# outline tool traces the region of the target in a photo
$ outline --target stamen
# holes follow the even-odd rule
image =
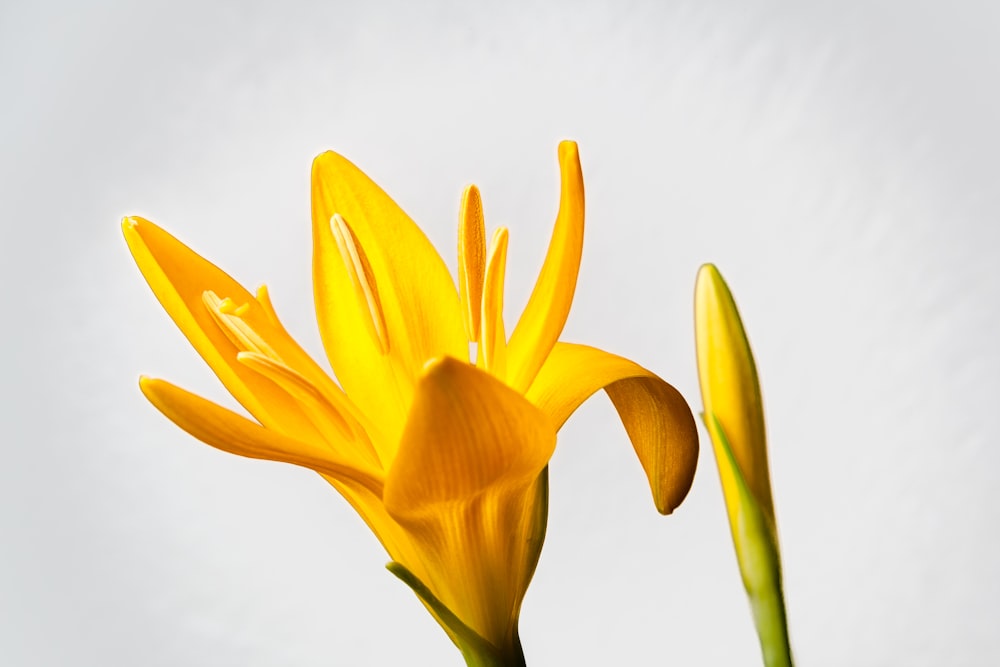
[[[244,304],[238,307],[229,297],[221,299],[211,290],[203,292],[202,297],[203,302],[217,324],[231,342],[242,351],[252,351],[279,361],[280,357],[264,340],[259,334],[242,319],[241,315],[247,312],[249,304]]]
[[[374,275],[367,257],[349,225],[339,214],[334,214],[331,220],[331,228],[345,267],[354,286],[357,298],[366,306],[369,312],[370,332],[378,343],[383,354],[389,352],[389,343],[384,315]]]
[[[508,229],[501,227],[496,230],[491,240],[489,258],[487,263],[482,304],[482,337],[480,341],[480,350],[484,359],[485,368],[495,376],[505,380],[506,372],[506,338],[503,317],[503,299],[506,258],[508,242]]]
[[[328,375],[318,368],[314,368],[315,376],[311,373],[303,375],[309,383],[316,387],[323,395],[325,400],[331,404],[348,423],[356,438],[360,440],[371,440],[365,426],[360,423],[361,416],[355,407],[343,392],[341,388],[331,381]],[[268,321],[272,325],[283,335],[290,337],[277,315],[272,302],[266,285],[259,285],[256,294],[256,299],[263,311]]]
[[[361,445],[360,449],[367,463],[376,471],[381,470],[381,464],[374,448],[363,429],[353,428],[345,417],[323,392],[302,375],[283,363],[254,352],[239,352],[236,359],[249,368],[272,381],[294,398],[305,411],[320,433],[327,433],[331,428],[340,436],[331,445],[341,442],[349,442]],[[342,452],[335,447],[341,454],[353,455],[353,452]]]
[[[226,314],[233,314],[237,307],[234,301],[229,297],[225,297],[219,304],[219,309],[221,313]]]
[[[340,455],[359,456],[376,471],[381,470],[380,459],[364,426],[360,424],[349,402],[336,386],[324,387],[322,381],[318,384],[289,365],[242,316],[248,314],[252,305],[249,301],[238,306],[231,298],[221,299],[211,290],[202,293],[203,303],[219,328],[237,349],[237,360],[251,370],[272,382],[291,397],[301,407],[304,416],[320,435],[333,433],[334,439],[324,438]],[[266,287],[261,286],[257,294],[257,302],[262,307],[269,322],[280,328],[267,294]],[[352,452],[343,452],[339,442],[353,443]],[[263,332],[268,333],[266,324]]]
[[[480,193],[476,185],[471,185],[464,191],[460,210],[458,248],[458,275],[461,303],[465,318],[465,326],[468,338],[472,342],[479,341],[481,332],[481,322],[480,317],[486,260],[485,227]]]

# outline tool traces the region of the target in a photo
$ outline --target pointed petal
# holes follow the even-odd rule
[[[420,382],[396,460],[387,476],[384,498],[386,508],[420,546],[427,571],[426,586],[470,628],[499,647],[512,646],[516,638],[516,619],[529,575],[520,570],[535,561],[527,551],[541,547],[524,531],[535,523],[531,516],[536,498],[535,484],[555,447],[555,432],[548,418],[518,394],[488,374],[451,358],[431,363]]]
[[[351,461],[340,460],[330,451],[313,443],[296,440],[271,431],[218,405],[163,380],[148,378],[140,378],[140,388],[149,401],[168,418],[194,437],[218,449],[245,457],[278,461],[306,467],[330,476],[352,480],[366,487],[374,493],[381,494],[382,484],[377,471],[357,469]]]
[[[444,355],[468,358],[468,346],[457,291],[445,264],[423,233],[385,192],[348,160],[336,153],[326,152],[314,159],[312,174],[312,207],[315,249],[314,258],[317,309],[325,346],[336,374],[347,392],[353,397],[362,384],[378,384],[378,379],[369,379],[371,365],[366,358],[372,355],[367,349],[360,356],[355,349],[356,337],[355,320],[338,301],[345,295],[336,264],[342,264],[338,252],[331,252],[329,228],[333,214],[339,214],[347,222],[365,253],[376,281],[384,314],[391,357],[407,377],[416,378],[427,360]],[[360,392],[368,402],[378,405],[370,390]]]
[[[239,367],[236,361],[236,349],[214,322],[202,302],[204,291],[211,290],[245,303],[253,297],[243,287],[217,267],[201,257],[156,225],[141,218],[133,217],[123,220],[123,232],[133,257],[158,300],[184,334],[238,401],[259,420],[266,423],[272,420],[256,394],[268,392],[267,386],[250,372]]]
[[[614,404],[648,478],[656,507],[662,514],[669,514],[683,501],[693,481],[698,455],[698,438],[696,426],[687,403],[677,390],[654,374],[631,361],[592,347],[566,343],[557,343],[525,396],[549,416],[557,426],[561,426],[582,402],[599,389],[604,389]]]
[[[695,292],[696,343],[699,377],[705,414],[714,414],[725,429],[734,455],[748,486],[760,503],[762,510],[773,519],[774,514],[769,472],[762,402],[754,359],[733,297],[721,275],[714,266],[707,264],[699,269]]]
[[[123,233],[137,264],[157,298],[175,323],[240,404],[264,425],[293,437],[312,437],[316,435],[296,401],[269,380],[237,361],[240,350],[219,325],[206,303],[206,293],[230,300],[240,309],[239,319],[289,366],[320,388],[340,406],[348,402],[339,388],[308,356],[277,322],[265,290],[263,304],[222,270],[203,258],[158,226],[142,218],[134,217],[123,220]]]
[[[582,252],[584,224],[584,186],[577,147],[574,142],[564,141],[559,145],[559,158],[561,174],[561,192],[559,209],[553,233],[542,269],[525,309],[510,338],[508,361],[508,383],[522,393],[528,388],[558,339],[567,320],[575,290]]]

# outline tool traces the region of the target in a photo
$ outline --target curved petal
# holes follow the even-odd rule
[[[696,345],[699,375],[705,415],[713,414],[723,427],[747,485],[765,513],[773,521],[774,513],[769,472],[762,401],[755,364],[735,302],[722,276],[713,265],[707,264],[699,269],[695,292]]]
[[[559,208],[551,240],[541,272],[526,306],[510,338],[508,349],[508,384],[522,392],[526,390],[543,364],[549,352],[556,343],[567,320],[575,290],[582,252],[584,224],[584,186],[577,147],[574,142],[564,141],[559,144],[559,158],[561,174],[561,191]]]
[[[692,484],[698,458],[698,438],[696,425],[687,403],[676,389],[654,374],[631,361],[592,347],[558,342],[525,396],[548,415],[559,428],[578,406],[596,391],[603,388],[616,407],[648,479],[657,511],[668,515],[683,501]]]
[[[476,632],[501,648],[514,642],[517,616],[529,574],[517,570],[535,562],[524,552],[541,547],[525,530],[534,524],[535,483],[555,448],[555,432],[549,419],[517,393],[488,374],[455,359],[444,359],[431,363],[420,382],[400,448],[386,479],[384,502],[389,514],[408,530],[414,542],[419,545],[428,574],[422,580],[444,604]]]
[[[337,291],[337,284],[325,286],[330,277],[326,275],[340,259],[325,239],[333,214],[339,214],[350,227],[367,258],[376,281],[387,330],[389,354],[409,377],[416,378],[427,360],[445,355],[468,359],[468,342],[455,284],[445,264],[424,234],[387,194],[350,161],[334,152],[326,152],[315,158],[312,169],[312,212],[315,243],[314,267],[317,290],[317,308],[326,349],[337,376],[348,393],[353,396],[356,387],[369,382],[370,363],[356,355],[353,323],[338,321],[341,310],[337,302],[347,291]]]
[[[284,462],[309,468],[326,475],[351,480],[380,495],[383,487],[377,470],[365,470],[354,467],[352,462],[337,459],[330,451],[312,442],[301,441],[278,434],[216,404],[163,380],[140,378],[140,388],[149,401],[170,420],[196,438],[220,450],[246,457]]]
[[[420,382],[398,453],[388,473],[384,501],[391,515],[410,517],[437,510],[440,504],[467,500],[496,485],[532,482],[547,464],[555,445],[555,431],[546,416],[522,397],[498,380],[466,363],[447,357],[430,362]]]
[[[263,304],[226,273],[153,223],[137,216],[123,220],[123,234],[138,266],[159,301],[178,327],[231,393],[259,422],[292,437],[306,438],[317,436],[297,401],[269,380],[238,361],[237,355],[245,350],[237,345],[219,324],[218,317],[206,304],[206,294],[229,299],[239,310],[238,323],[259,339],[287,365],[321,389],[342,412],[342,416],[353,424],[347,399],[328,375],[319,368],[277,322],[265,290]]]

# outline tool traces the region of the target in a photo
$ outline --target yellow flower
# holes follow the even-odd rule
[[[692,481],[697,455],[697,436],[688,406],[673,387],[629,360],[589,347],[558,342],[574,293],[582,249],[584,210],[583,180],[575,143],[560,144],[561,198],[553,235],[539,278],[522,315],[508,339],[502,317],[508,231],[498,228],[487,246],[480,196],[474,185],[466,190],[460,211],[458,291],[444,263],[419,228],[376,184],[344,157],[328,151],[315,159],[312,172],[314,298],[323,344],[338,383],[327,375],[283,329],[264,286],[254,295],[154,224],[139,218],[127,218],[122,225],[133,256],[161,304],[252,419],[248,419],[162,380],[142,378],[141,390],[160,411],[199,440],[230,453],[303,465],[322,474],[362,516],[393,559],[390,569],[413,588],[472,664],[522,664],[517,624],[521,603],[539,556],[547,513],[547,468],[559,427],[586,397],[604,387],[618,409],[649,480],[657,509],[667,514],[682,501]],[[474,363],[470,361],[470,342],[478,345]]]
[[[722,485],[732,536],[742,577],[751,605],[766,665],[773,667],[791,665],[781,580],[780,558],[769,472],[761,393],[753,356],[732,294],[715,266],[708,264],[701,267],[697,277],[695,293],[696,342],[699,377],[704,408],[703,416],[711,438]]]

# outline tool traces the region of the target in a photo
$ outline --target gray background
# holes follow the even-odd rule
[[[266,281],[289,328],[318,356],[321,350],[311,309],[308,180],[311,157],[334,148],[361,165],[411,213],[453,266],[457,209],[463,185],[475,181],[483,191],[488,225],[511,227],[507,320],[519,315],[544,253],[557,201],[556,142],[565,137],[580,141],[588,198],[587,237],[576,303],[564,337],[625,354],[673,381],[697,408],[691,310],[693,278],[700,262],[716,261],[735,290],[761,366],[794,649],[801,665],[987,665],[1000,661],[997,506],[998,295],[1000,11],[995,3],[563,2],[542,8],[516,3],[224,3],[9,3],[0,8],[0,223],[2,227],[2,459],[0,471],[0,663],[15,666],[459,665],[460,657],[411,593],[383,569],[386,557],[361,522],[320,478],[303,469],[227,456],[192,440],[147,405],[135,385],[139,372],[163,377],[229,404],[223,390],[160,309],[133,264],[117,227],[123,214],[142,214],[156,220],[251,287]],[[553,463],[550,534],[521,618],[529,664],[756,665],[759,653],[731,549],[713,460],[706,446],[688,502],[670,519],[655,514],[638,465],[608,400],[598,395],[565,425]]]

